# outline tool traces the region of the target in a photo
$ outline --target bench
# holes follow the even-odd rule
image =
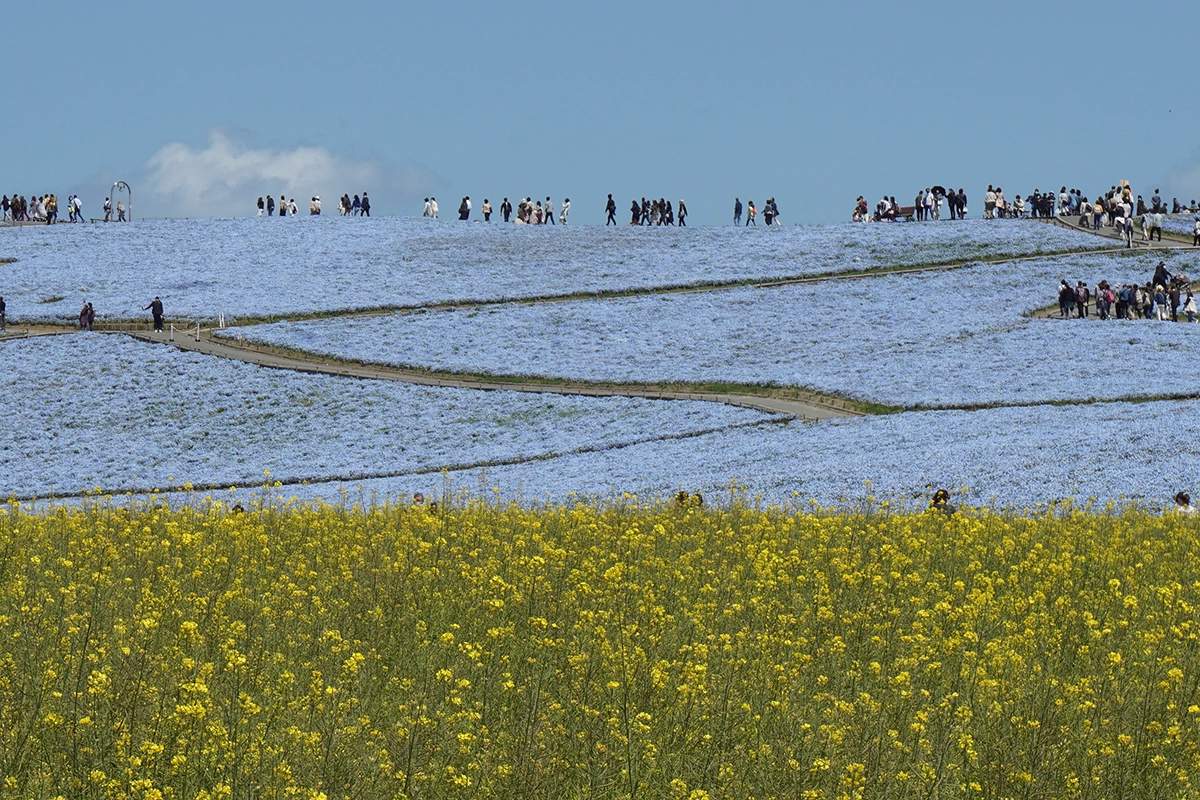
[[[896,208],[895,221],[914,221],[916,206],[897,206]]]

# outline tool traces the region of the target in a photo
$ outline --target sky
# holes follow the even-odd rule
[[[93,217],[116,179],[131,184],[136,217],[252,215],[259,195],[294,196],[303,209],[316,193],[330,214],[340,194],[370,193],[374,214],[420,216],[424,196],[435,195],[446,217],[469,194],[477,211],[483,199],[571,197],[573,224],[603,224],[606,194],[613,193],[622,219],[633,197],[685,198],[693,225],[728,224],[734,201],[776,199],[784,224],[847,221],[859,194],[873,203],[884,193],[910,204],[918,189],[935,184],[964,188],[975,212],[988,183],[1022,194],[1068,185],[1092,196],[1127,178],[1138,193],[1200,199],[1200,105],[1193,100],[1195,31],[1200,28],[1200,5],[1044,2],[665,3],[331,2],[64,2],[13,4],[4,10],[7,63],[26,65],[0,88],[0,193],[80,195]]]

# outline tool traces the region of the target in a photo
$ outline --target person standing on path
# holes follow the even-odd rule
[[[757,211],[753,201],[747,201],[746,221],[745,226],[750,226],[752,225],[757,226],[756,218]]]
[[[616,204],[610,192],[607,197],[606,208],[606,227],[610,224],[616,226],[617,224],[615,216],[616,210]]]
[[[439,207],[437,203],[436,198],[431,196],[430,199],[431,213],[431,217],[434,219],[438,219]]]
[[[677,212],[678,226],[686,227],[686,218],[688,213],[687,208],[683,199],[679,199]]]
[[[481,207],[481,211],[484,217],[484,222],[490,222],[490,216],[492,212],[492,207],[489,202],[488,198],[485,198],[482,206]]]
[[[287,213],[288,207],[286,196],[281,194],[278,207],[279,209],[279,217],[285,217]]]
[[[272,195],[268,195],[266,201],[266,215],[269,217],[273,216],[275,207],[274,199]]]
[[[370,213],[371,205],[366,191],[364,191],[362,196],[361,205],[361,216],[370,217]]]
[[[156,296],[152,302],[142,310],[151,310],[154,324],[154,330],[157,332],[163,332],[163,305],[160,297]]]
[[[569,198],[564,198],[564,199],[559,218],[559,222],[564,226],[568,224],[568,217],[570,209],[570,202]]]
[[[1200,246],[1200,216],[1195,218],[1193,230],[1193,247]]]
[[[544,206],[545,220],[550,224],[556,224],[554,214],[554,210],[551,198],[547,195]]]
[[[3,296],[0,296],[0,332],[4,332],[6,329],[6,305]]]
[[[507,197],[504,197],[501,204],[500,209],[502,216],[504,222],[509,223],[512,212],[512,207],[511,203]]]
[[[742,217],[743,207],[739,198],[735,197],[734,214],[734,223],[735,227],[740,226]]]
[[[257,216],[261,218],[264,214],[264,200],[261,195],[257,200]]]

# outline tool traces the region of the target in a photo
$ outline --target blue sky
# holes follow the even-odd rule
[[[1147,195],[1156,186],[1183,199],[1200,198],[1200,107],[1192,98],[1200,5],[1095,2],[717,3],[280,2],[116,3],[11,4],[5,9],[6,63],[22,65],[22,78],[4,82],[0,192],[80,194],[93,212],[115,178],[131,182],[138,216],[249,214],[258,195],[321,196],[329,209],[339,193],[371,192],[377,213],[420,215],[422,197],[432,192],[447,211],[462,198],[572,197],[575,223],[602,223],[605,194],[612,191],[622,213],[634,196],[686,198],[695,225],[726,223],[735,196],[760,202],[774,194],[786,224],[848,220],[855,197],[892,194],[909,203],[918,188],[936,183],[965,187],[975,212],[988,182],[1022,194],[1067,184],[1092,195],[1124,178]]]

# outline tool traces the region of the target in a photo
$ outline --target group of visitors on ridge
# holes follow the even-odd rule
[[[520,200],[514,214],[514,208],[507,197],[503,198],[499,211],[504,222],[514,222],[518,224],[555,224],[554,207],[551,197],[547,196],[544,203],[540,200],[535,202],[529,197]],[[458,209],[458,220],[469,221],[473,207],[469,196],[464,196],[461,200]],[[437,219],[439,210],[436,198],[428,197],[424,201],[423,217]],[[571,208],[570,198],[564,198],[558,218],[558,223],[566,226]],[[480,209],[484,222],[489,222],[493,213],[493,207],[486,197]]]
[[[29,200],[14,193],[11,198],[5,194],[0,200],[4,221],[15,222],[43,222],[48,225],[63,221],[59,218],[59,200],[57,195],[53,194],[34,196]],[[77,195],[70,195],[67,202],[68,221],[72,223],[84,221],[82,199]],[[103,200],[104,222],[113,221],[113,207],[109,198]],[[123,200],[118,200],[116,207],[117,221],[126,222],[126,207]]]
[[[338,213],[343,216],[370,216],[370,202],[365,190],[361,197],[356,194],[352,198],[346,193],[338,200]],[[282,194],[279,199],[278,208],[280,217],[297,216],[299,212],[299,208],[294,198],[288,199]],[[259,218],[265,216],[270,217],[275,215],[276,203],[272,195],[268,195],[265,199],[260,196],[256,204]],[[319,196],[311,196],[310,201],[309,212],[310,216],[316,216],[321,214],[321,201]]]
[[[1164,262],[1160,261],[1150,282],[1144,285],[1130,284],[1113,286],[1106,280],[1100,280],[1093,290],[1080,280],[1072,287],[1066,279],[1061,280],[1058,288],[1059,318],[1086,318],[1090,316],[1090,310],[1093,305],[1100,320],[1116,319],[1120,320],[1149,319],[1178,322],[1181,307],[1189,322],[1197,322],[1197,306],[1186,275],[1169,273]]]

